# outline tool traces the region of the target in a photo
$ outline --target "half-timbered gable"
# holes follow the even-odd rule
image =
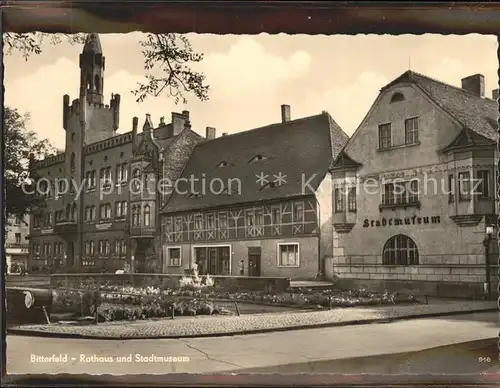
[[[328,244],[321,241],[334,238],[331,233],[323,233],[322,223],[331,221],[328,216],[323,221],[319,215],[322,201],[326,210],[330,207],[331,195],[318,195],[318,189],[329,177],[328,168],[333,159],[344,145],[348,138],[327,112],[314,116],[289,121],[289,111],[280,123],[204,141],[197,144],[162,212],[163,269],[167,272],[179,272],[197,263],[200,269],[213,274],[223,274],[230,270],[232,275],[269,276],[281,275],[297,278],[313,278],[320,269],[320,251]],[[284,113],[291,108],[282,106]]]

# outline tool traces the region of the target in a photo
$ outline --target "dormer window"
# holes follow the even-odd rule
[[[201,194],[200,196],[200,193],[190,193],[188,197],[190,199],[200,198]]]
[[[225,167],[229,164],[225,161],[222,161],[218,164],[217,168]]]
[[[265,160],[267,159],[267,157],[263,155],[259,154],[260,155],[257,155],[251,159],[248,163],[253,163]]]
[[[403,94],[399,92],[397,92],[393,94],[390,101],[391,103],[403,101],[405,100],[405,98]]]
[[[268,188],[277,188],[283,185],[282,184],[280,181],[270,181],[262,187],[261,191]]]

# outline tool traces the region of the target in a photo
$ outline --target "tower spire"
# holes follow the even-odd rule
[[[102,104],[103,102],[103,87],[105,64],[105,59],[103,55],[102,48],[99,36],[97,33],[89,33],[86,38],[82,53],[80,55],[81,84],[80,86],[81,90],[80,94],[86,93],[86,101],[91,103]]]
[[[88,52],[92,52],[95,54],[97,53],[102,54],[102,47],[100,41],[99,34],[95,33],[89,33],[86,38],[85,45],[84,43],[83,53]]]

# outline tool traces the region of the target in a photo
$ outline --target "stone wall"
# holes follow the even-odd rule
[[[168,280],[179,281],[183,275],[167,274],[53,274],[51,277],[51,286],[57,288],[80,288],[82,283],[91,282],[112,285],[130,285],[139,287],[144,286],[150,286],[159,287]],[[282,292],[290,287],[290,278],[266,277],[224,276],[212,276],[216,287],[221,287],[230,283],[231,287],[237,288],[241,291],[263,291]]]

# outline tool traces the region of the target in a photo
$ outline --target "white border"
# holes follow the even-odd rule
[[[177,268],[182,266],[182,246],[178,245],[173,246],[167,245],[166,246],[166,251],[167,267]],[[179,265],[171,265],[170,262],[170,257],[169,250],[172,249],[179,249],[180,251],[180,258]]]
[[[287,242],[285,243],[277,243],[277,253],[276,251],[277,259],[277,267],[282,268],[299,268],[300,266],[300,244],[297,242]],[[287,265],[287,266],[280,265],[280,247],[285,245],[297,245],[298,249],[297,250],[297,265],[291,266]]]

